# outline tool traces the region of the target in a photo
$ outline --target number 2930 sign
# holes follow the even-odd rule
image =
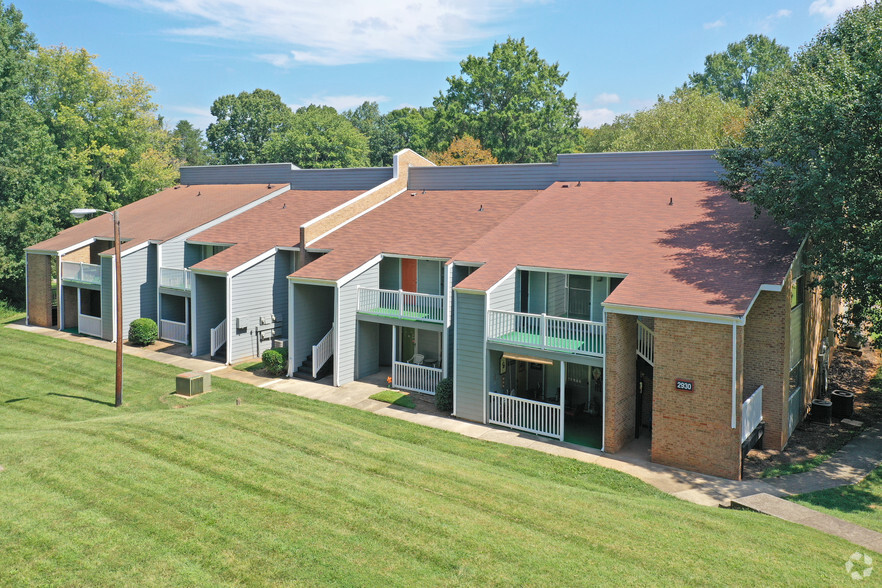
[[[692,392],[694,391],[694,382],[690,380],[676,379],[675,382],[675,386],[677,390]]]

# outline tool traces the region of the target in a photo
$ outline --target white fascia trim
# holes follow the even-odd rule
[[[458,287],[454,287],[452,291],[459,293],[464,293],[469,294],[486,296],[488,293],[487,291],[472,289]]]
[[[453,266],[474,267],[482,267],[486,262],[471,262],[459,261],[451,259],[448,263]]]
[[[335,281],[331,280],[318,279],[314,278],[304,278],[292,276],[288,276],[289,283],[295,283],[311,285],[329,286],[334,287],[338,284]]]
[[[432,167],[436,167],[438,165],[433,162],[425,157],[409,148],[404,148],[393,155],[393,177],[397,177],[398,167],[398,162],[399,156],[405,153],[411,153],[415,155],[421,159],[426,162]]]
[[[76,244],[57,250],[27,249],[25,253],[42,254],[48,254],[62,256],[81,248],[91,244],[97,240],[98,240],[95,236],[86,240]]]
[[[605,452],[606,428],[607,386],[607,353],[604,353],[602,359],[603,364],[602,368],[603,372],[602,391],[602,411],[601,434],[601,452]],[[603,307],[604,340],[604,346],[606,346],[607,321],[607,309]]]
[[[382,254],[376,256],[367,262],[366,262],[354,270],[346,274],[335,282],[338,287],[344,285],[368,269],[381,261],[383,257]]]
[[[445,266],[449,258],[441,257],[418,256],[414,255],[403,254],[387,253],[382,253],[383,257],[391,258],[404,259],[412,259],[417,260],[432,261],[445,262]]]
[[[269,194],[231,211],[221,216],[206,222],[196,227],[185,232],[167,239],[166,241],[181,239],[186,240],[189,236],[194,235],[205,230],[211,226],[224,222],[240,214],[290,190],[290,183],[287,183],[281,188]]]
[[[191,267],[190,271],[195,274],[211,276],[216,276],[225,277],[228,275],[227,272],[217,270],[197,269],[192,269]]]
[[[373,205],[361,212],[341,223],[312,240],[306,243],[307,248],[312,244],[317,242],[328,235],[354,221],[355,220],[381,206],[406,191],[406,188]],[[368,195],[375,190],[396,179],[394,177],[393,180],[389,180],[383,184],[362,195],[355,199],[349,201],[340,206],[344,206]],[[318,217],[303,225],[300,226],[302,230],[322,217]],[[323,217],[330,213],[326,213]]]
[[[377,191],[395,182],[398,178],[395,168],[393,167],[393,177],[383,182],[351,199],[344,202],[320,215],[309,220],[302,224],[300,228],[306,228],[323,220],[344,209],[353,203],[365,198]]]
[[[527,271],[534,271],[548,273],[556,273],[578,275],[583,275],[595,277],[626,278],[628,274],[623,273],[583,270],[569,269],[552,268],[533,266],[518,265],[515,269]]]
[[[604,302],[600,305],[608,312],[619,314],[650,317],[666,319],[684,320],[716,324],[728,324],[743,325],[745,320],[744,317],[734,316],[718,315],[644,307],[631,306],[611,304]]]
[[[139,251],[149,246],[151,243],[150,241],[146,241],[142,243],[131,248],[121,252],[121,258],[125,258],[129,254]],[[112,258],[112,254],[107,256]],[[105,254],[99,254],[102,256]]]
[[[781,285],[769,284],[762,284],[758,289],[748,306],[748,307],[743,316],[745,321],[757,299],[762,291],[781,292],[783,288],[783,282]]]
[[[507,280],[515,274],[518,268],[514,268],[510,271],[502,278],[494,284],[488,289],[486,290],[486,294],[490,294],[505,281]]]
[[[339,330],[340,326],[339,305],[339,288],[335,283],[334,288],[334,304],[333,313],[334,317],[333,328],[335,329],[334,338],[334,358],[335,356],[333,375],[333,384],[335,387],[339,387],[339,371],[340,343]],[[291,345],[292,341],[289,341],[289,345]]]
[[[278,248],[273,248],[228,271],[227,276],[232,277],[265,260],[272,256],[277,252]]]
[[[226,365],[231,365],[232,347],[233,340],[232,337],[233,326],[232,309],[232,283],[231,276],[228,275],[226,279],[226,314],[227,318],[226,331],[227,331],[226,336],[227,340],[226,347]]]

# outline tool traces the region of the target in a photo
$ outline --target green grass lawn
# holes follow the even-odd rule
[[[409,394],[393,390],[385,390],[369,396],[370,398],[376,400],[409,408],[415,408],[415,403]]]
[[[390,585],[394,586],[475,585],[854,585],[842,566],[855,546],[812,530],[753,513],[700,507],[672,498],[625,474],[520,448],[484,442],[365,412],[213,378],[213,391],[189,400],[171,396],[178,368],[126,357],[125,406],[113,409],[113,352],[0,327],[0,585]]]
[[[864,481],[859,484],[805,494],[790,498],[794,502],[850,521],[857,524],[882,533],[882,466],[873,471]]]

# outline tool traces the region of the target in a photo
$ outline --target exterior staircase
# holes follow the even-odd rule
[[[304,362],[292,373],[292,377],[310,381],[317,381],[332,373],[334,360],[332,356],[318,371],[315,377],[313,377],[313,356],[311,353]]]

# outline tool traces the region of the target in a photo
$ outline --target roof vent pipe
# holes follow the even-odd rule
[[[670,206],[674,205],[673,204],[673,198],[671,197],[668,204]]]

